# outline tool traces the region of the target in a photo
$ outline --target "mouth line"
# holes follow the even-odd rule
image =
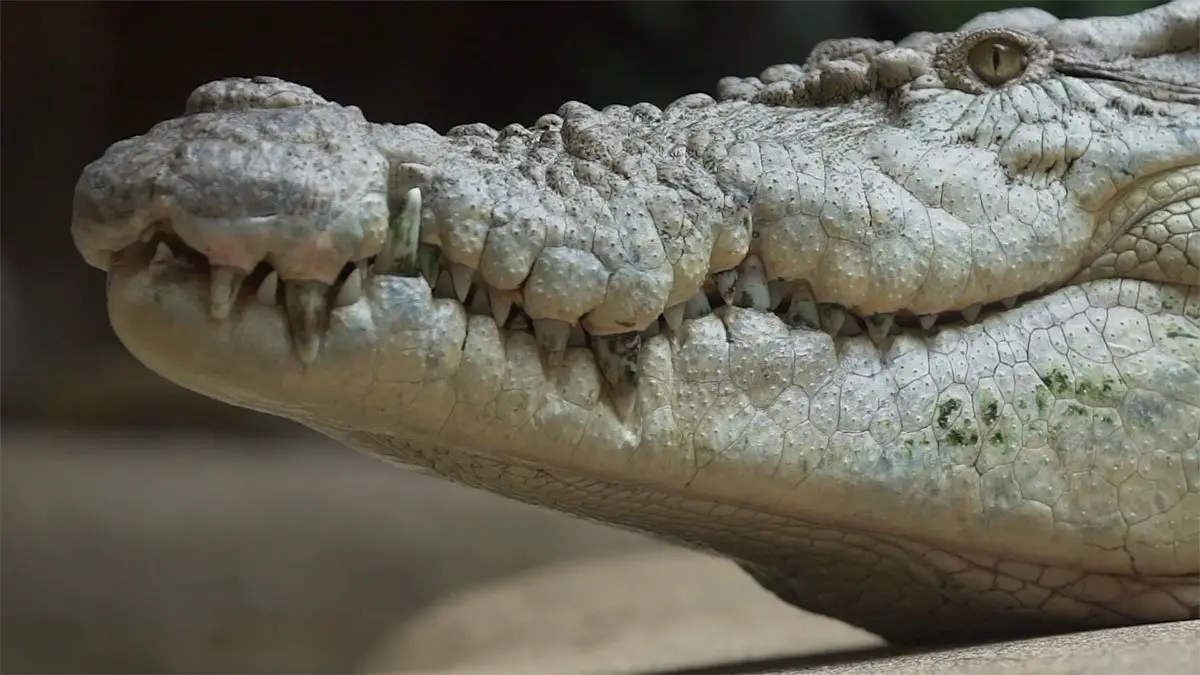
[[[115,256],[114,263],[144,268],[159,282],[206,280],[211,296],[211,319],[218,322],[237,320],[234,311],[248,301],[281,308],[288,317],[298,357],[307,364],[317,357],[321,332],[328,328],[330,311],[367,299],[364,291],[374,275],[387,274],[375,271],[378,255],[345,264],[334,283],[283,280],[269,262],[261,261],[249,273],[240,273],[234,282],[216,280],[222,269],[167,228],[159,226]],[[1032,300],[1047,297],[1062,287],[1045,287],[998,301],[935,314],[919,315],[903,310],[887,315],[862,316],[838,304],[813,301],[806,293],[807,282],[768,281],[769,298],[766,308],[739,301],[731,284],[715,273],[677,316],[659,315],[658,320],[643,329],[617,335],[597,336],[587,333],[579,323],[567,326],[564,348],[598,348],[615,339],[633,343],[678,330],[684,321],[705,317],[730,305],[773,313],[793,329],[826,332],[836,344],[867,337],[882,354],[900,334],[931,340],[943,331],[978,324]],[[492,316],[502,331],[532,333],[541,343],[539,320],[533,319],[522,309],[520,291],[497,293],[480,284],[473,284],[463,293],[457,288],[446,260],[434,258],[435,263],[422,265],[420,275],[431,290],[432,298],[453,300],[461,304],[470,315]],[[290,295],[289,287],[306,288],[307,299],[298,301]]]

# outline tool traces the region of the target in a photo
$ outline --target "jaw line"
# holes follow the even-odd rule
[[[644,364],[673,378],[664,382],[657,372],[645,377],[638,396],[674,399],[681,409],[662,419],[663,405],[643,410],[628,424],[603,399],[588,409],[571,401],[597,390],[600,377],[589,349],[569,349],[564,365],[545,375],[534,335],[518,331],[498,332],[491,316],[470,315],[457,300],[433,298],[424,279],[373,275],[358,303],[334,310],[319,357],[307,366],[295,356],[283,311],[244,297],[224,323],[210,318],[204,273],[157,274],[135,260],[114,261],[109,278],[109,313],[114,330],[132,354],[157,373],[182,386],[227,403],[290,419],[378,456],[423,464],[452,479],[483,460],[503,475],[511,468],[578,475],[582,478],[867,531],[900,532],[918,542],[931,519],[945,526],[944,535],[928,545],[988,548],[987,542],[972,539],[978,532],[957,520],[954,491],[926,500],[913,500],[930,479],[928,473],[855,471],[852,478],[837,466],[809,474],[801,483],[793,476],[777,476],[756,452],[743,459],[719,455],[701,464],[689,440],[708,413],[705,392],[720,383],[687,379],[688,368],[700,366],[689,339],[713,349],[700,356],[727,373],[749,353],[767,334],[758,332],[760,313],[742,309],[685,322],[678,339],[662,334],[650,340]],[[848,377],[883,377],[893,365],[882,363],[866,339],[851,338],[832,346],[825,332],[791,330],[799,345],[794,358],[833,359],[829,376],[839,389]],[[1011,326],[1027,331],[1046,328],[1046,322],[1062,323],[1050,306],[1023,305],[1011,310]],[[503,372],[504,390],[498,394],[466,367],[474,359]],[[471,333],[496,335],[503,345],[487,358],[471,352]],[[1070,287],[1042,297],[1062,311],[1084,290],[1099,281]],[[909,340],[903,353],[941,351],[936,339],[923,344]],[[985,331],[983,323],[942,331],[953,341],[955,332]],[[996,546],[1018,550],[1023,539],[1008,537]],[[1066,552],[1047,551],[1044,562],[1057,564]],[[522,407],[532,414],[516,424],[512,412]],[[503,480],[481,483],[504,494]],[[801,352],[804,344],[825,353]]]
[[[267,306],[242,293],[229,318],[221,322],[209,316],[209,274],[181,267],[163,273],[150,270],[145,255],[125,253],[114,258],[108,270],[108,310],[112,326],[124,346],[149,368],[179,385],[230,404],[313,424],[333,413],[328,407],[344,408],[348,392],[357,381],[364,397],[379,378],[378,367],[397,373],[400,367],[386,365],[387,360],[399,357],[416,366],[422,361],[414,358],[417,345],[401,345],[391,338],[398,332],[428,345],[435,341],[429,329],[437,324],[421,320],[433,314],[448,315],[464,331],[470,322],[490,318],[471,314],[455,299],[435,298],[423,278],[370,274],[363,281],[362,299],[351,305],[332,309],[316,361],[306,365],[296,356],[286,315],[281,305]],[[1052,300],[1059,295],[1105,279],[1070,284],[1038,296],[1035,300]],[[867,340],[865,335],[835,339],[835,349],[840,356],[851,344]],[[946,337],[979,324],[942,326],[938,333]],[[501,330],[501,339],[507,343],[513,335],[533,336],[523,331]],[[421,386],[422,373],[408,373],[406,385]],[[594,359],[590,348],[570,347],[568,351]],[[392,419],[388,431],[400,432],[405,420]],[[463,339],[457,339],[449,350],[462,356]],[[1023,304],[1003,313],[1014,317],[1023,310]],[[670,340],[667,329],[653,340]],[[821,331],[789,327],[793,330],[828,335]],[[361,409],[348,419],[362,419]]]

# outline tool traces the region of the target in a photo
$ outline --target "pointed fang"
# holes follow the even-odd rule
[[[827,304],[819,307],[819,313],[821,316],[822,329],[833,337],[837,337],[846,323],[846,311],[837,305]]]
[[[151,265],[164,265],[169,264],[175,261],[175,256],[168,246],[162,242],[158,242],[154,255],[151,261]]]
[[[359,301],[362,296],[362,279],[363,275],[360,267],[355,267],[340,287],[334,302],[334,307],[342,307],[351,305]]]
[[[513,307],[513,301],[510,297],[503,293],[489,290],[489,293],[492,315],[499,329],[504,329],[507,323]]]
[[[278,273],[273,270],[263,279],[256,292],[256,297],[259,302],[266,305],[273,305],[277,303],[278,280]]]
[[[684,319],[685,309],[685,304],[681,303],[668,308],[664,311],[663,315],[670,330],[677,332]]]
[[[460,302],[465,302],[471,288],[471,281],[474,274],[474,270],[464,265],[452,263],[449,268],[455,293]]]
[[[636,388],[639,378],[641,337],[639,333],[626,333],[593,337],[592,342],[598,365],[605,379],[617,389]]]
[[[893,325],[895,315],[891,313],[884,314],[876,314],[867,318],[866,327],[869,337],[876,346],[881,348],[886,343]]]
[[[976,322],[982,309],[982,303],[975,303],[963,310],[962,311],[962,316],[967,322],[972,324]]]
[[[711,305],[705,293],[699,292],[687,301],[684,306],[684,319],[697,319],[705,317],[712,313]]]
[[[328,285],[318,281],[304,281],[284,282],[285,301],[293,343],[299,359],[307,365],[314,362],[319,351],[327,307]]]
[[[737,279],[732,292],[732,300],[731,304],[760,311],[767,311],[771,304],[769,284],[766,279],[763,264],[757,255],[750,254],[742,262],[738,269]]]
[[[443,269],[438,276],[435,284],[433,288],[433,297],[440,298],[450,299],[455,297],[452,278],[448,270]]]
[[[246,274],[235,268],[220,266],[214,266],[211,271],[210,286],[210,313],[214,319],[223,320],[228,318]]]
[[[714,274],[714,280],[719,294],[726,304],[732,304],[733,292],[735,286],[738,278],[738,272],[735,268]]]
[[[404,276],[416,276],[420,271],[418,263],[418,254],[421,219],[422,200],[419,188],[413,188],[406,193],[402,207],[389,221],[389,231],[382,250],[376,258],[373,269],[376,273]]]
[[[533,329],[538,345],[545,355],[547,363],[551,368],[561,365],[570,335],[571,325],[565,322],[551,319],[534,319],[533,324]]]

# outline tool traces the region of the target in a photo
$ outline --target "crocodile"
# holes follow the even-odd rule
[[[1177,0],[1132,15],[1062,20],[1025,7],[981,14],[953,32],[918,32],[897,42],[857,38],[822,41],[803,62],[720,80],[715,94],[688,94],[661,108],[646,102],[595,109],[575,100],[525,126],[380,124],[299,84],[264,76],[215,80],[192,91],[182,115],[114,145],[82,171],[74,192],[72,234],[85,262],[107,272],[107,309],[114,332],[135,358],[174,383],[232,405],[287,418],[392,463],[729,558],[787,603],[865,628],[896,644],[963,640],[1198,618],[1200,606],[1200,1]]]

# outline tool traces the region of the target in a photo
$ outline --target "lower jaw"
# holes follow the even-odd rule
[[[550,469],[567,469],[620,484],[637,483],[749,511],[773,512],[837,527],[889,533],[957,550],[979,550],[1016,560],[1030,555],[1030,541],[1038,542],[1037,563],[1067,564],[1103,573],[1196,573],[1187,556],[1169,552],[1181,543],[1182,532],[1150,531],[1138,554],[1103,549],[1130,529],[1077,484],[1067,453],[1027,440],[1008,458],[987,442],[1004,424],[977,420],[979,397],[968,390],[983,380],[1000,382],[1001,417],[1046,418],[1035,395],[1022,398],[1023,388],[1061,386],[1052,373],[1029,368],[1026,352],[1039,342],[1068,362],[1065,348],[1087,326],[1087,297],[1110,297],[1115,305],[1132,292],[1134,317],[1148,322],[1175,315],[1186,329],[1200,336],[1200,324],[1185,316],[1187,292],[1146,282],[1098,281],[1064,289],[971,326],[948,327],[932,339],[901,333],[884,357],[866,336],[833,339],[820,331],[789,329],[773,315],[730,307],[650,339],[645,346],[636,417],[623,416],[611,400],[589,349],[569,349],[561,367],[547,373],[532,334],[497,330],[491,317],[470,316],[458,301],[433,298],[423,279],[375,276],[365,284],[361,301],[332,311],[317,360],[306,365],[295,357],[284,311],[243,298],[224,322],[209,317],[207,278],[197,272],[157,275],[134,262],[114,265],[109,276],[109,313],[114,328],[126,347],[148,367],[180,385],[224,402],[292,419],[329,432],[363,433],[449,452],[463,452]],[[1055,471],[1033,461],[1061,463],[1061,501],[1077,498],[1082,519],[1063,532],[1054,504],[1023,497],[1007,505],[1001,492],[987,493],[985,474],[998,468],[1022,466],[1041,490]],[[933,446],[913,445],[903,407],[926,395],[935,410],[950,390],[962,390],[966,408],[951,411],[946,428],[932,430]],[[788,447],[787,434],[774,433],[790,423],[818,434],[829,428],[821,453],[809,456]],[[1200,518],[1200,499],[1192,493],[1173,518],[1177,528]],[[1200,356],[1180,342],[1161,353],[1200,370]],[[1075,402],[1052,391],[1051,415]],[[954,436],[961,423],[977,423],[973,437]],[[777,377],[782,364],[793,368],[790,383]],[[1100,414],[1088,406],[1089,421],[1103,427]],[[1179,308],[1162,310],[1168,299],[1179,299]],[[1181,394],[1200,399],[1199,390]]]

